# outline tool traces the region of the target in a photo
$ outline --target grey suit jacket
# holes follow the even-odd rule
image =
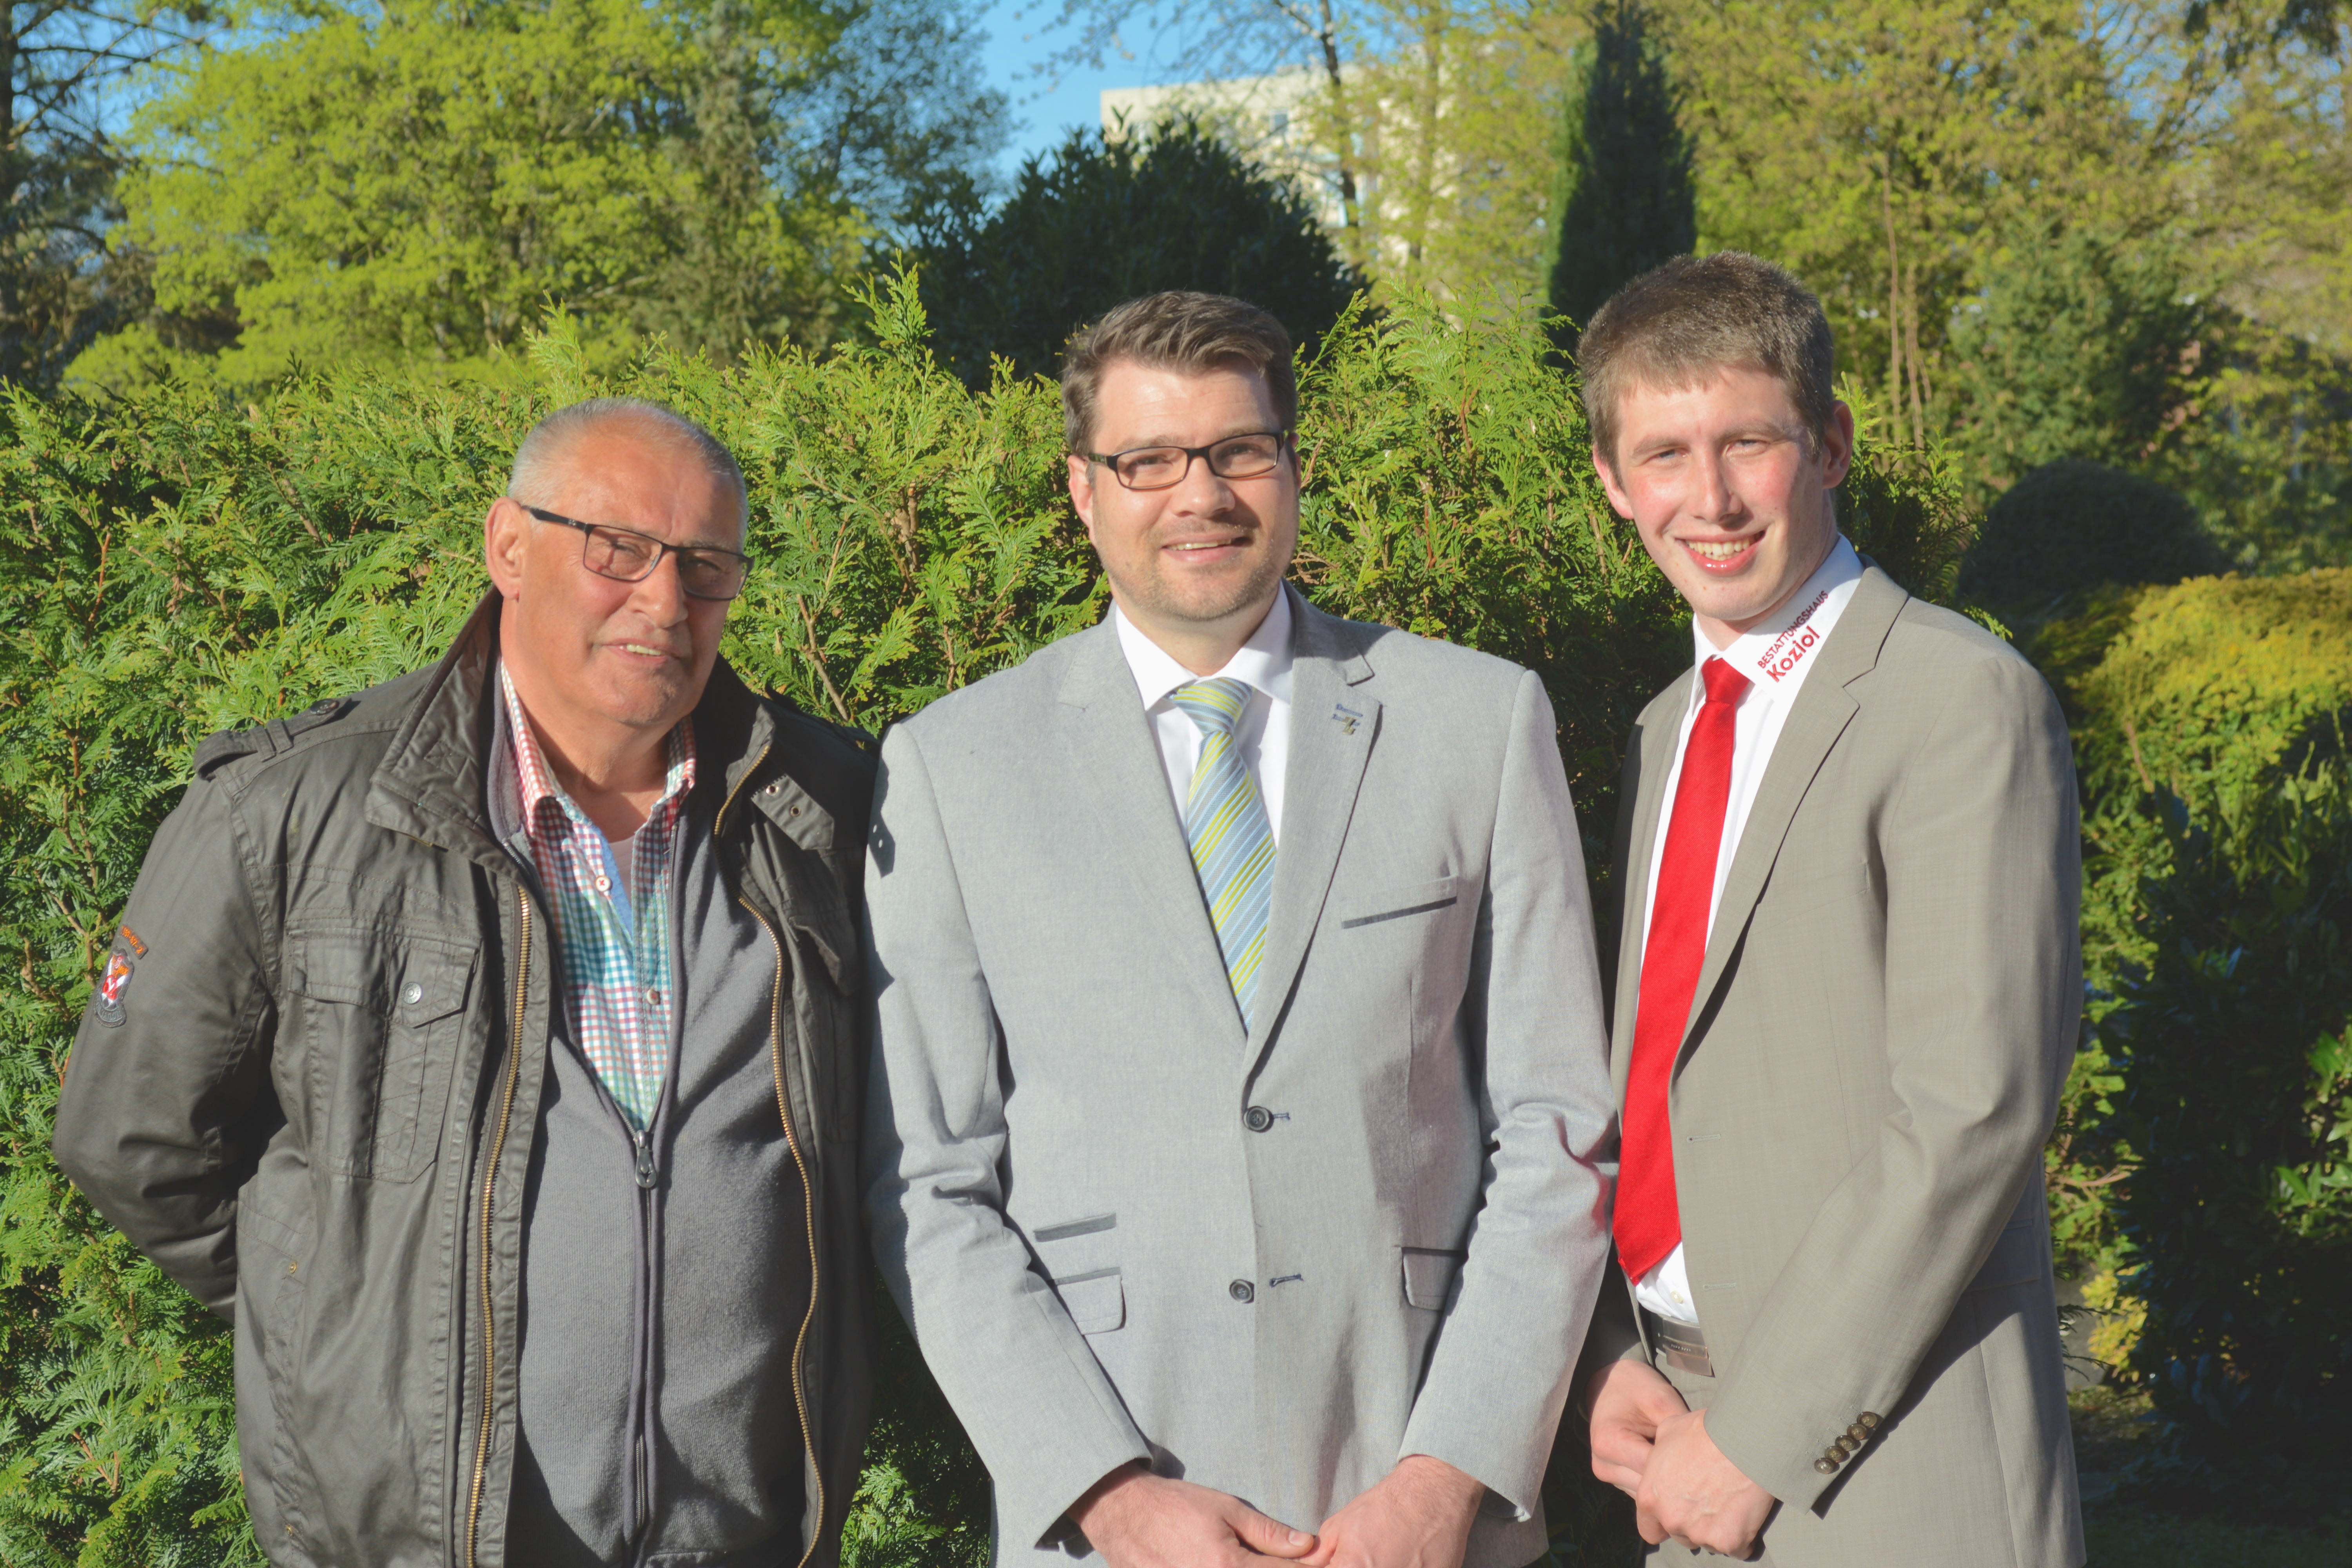
[[[1873,566],[1824,645],[1779,739],[1727,875],[1670,1093],[1675,1174],[1689,1276],[1717,1377],[1692,1389],[1722,1452],[1783,1503],[1763,1538],[1772,1563],[2067,1567],[2084,1557],[2056,1324],[2041,1154],[2073,1053],[2081,1004],[2078,816],[2069,737],[2053,693],[2022,657],[1963,617],[1919,602]],[[1612,1068],[1621,1102],[1633,1037],[1652,847],[1691,677],[1685,674],[1645,710],[1629,752],[1618,858],[1623,903]],[[1642,1353],[1622,1274],[1592,1330],[1599,1354]],[[1832,1447],[1867,1412],[1884,1422],[1853,1458]]]
[[[1411,1452],[1445,1459],[1491,1489],[1471,1542],[1471,1568],[1518,1568],[1544,1551],[1538,1486],[1605,1262],[1610,1112],[1587,890],[1549,702],[1534,675],[1494,658],[1391,630],[1335,620],[1298,601],[1287,786],[1255,1027],[1244,1035],[1135,683],[1108,624],[1072,637],[921,712],[887,737],[869,879],[871,948],[880,1031],[869,1103],[870,1215],[882,1271],[994,1479],[998,1562],[1083,1546],[1063,1515],[1090,1484],[1129,1459],[1234,1495],[1309,1531]]]

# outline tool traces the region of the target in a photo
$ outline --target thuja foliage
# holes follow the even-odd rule
[[[208,731],[279,715],[435,659],[482,591],[480,522],[519,437],[545,409],[600,392],[654,396],[706,423],[740,456],[750,479],[754,577],[732,616],[726,652],[746,676],[820,713],[876,729],[1099,617],[1107,593],[1066,499],[1055,389],[1004,374],[977,394],[935,358],[913,282],[902,277],[870,297],[871,342],[827,355],[758,353],[730,368],[650,351],[614,375],[593,374],[580,333],[560,320],[532,344],[528,381],[500,389],[317,374],[247,405],[169,384],[102,405],[0,396],[0,946],[19,982],[0,995],[0,1560],[21,1564],[217,1564],[256,1561],[237,1482],[226,1331],[110,1232],[54,1169],[46,1142],[77,1018],[153,828],[180,795],[194,745]],[[1677,603],[1597,489],[1576,395],[1533,324],[1458,324],[1408,299],[1378,319],[1350,311],[1302,371],[1306,489],[1297,582],[1325,607],[1474,644],[1535,667],[1549,684],[1595,868],[1604,862],[1620,748],[1635,710],[1690,657]],[[986,1532],[983,1477],[903,1332],[891,1326],[880,1371],[877,1434],[847,1541],[854,1565],[972,1563]],[[1967,529],[1948,476],[1869,439],[1845,501],[1858,541],[1919,587],[1948,589]],[[1562,1461],[1559,1517],[1591,1543],[1617,1526]]]
[[[2257,1513],[2302,1509],[2333,1487],[2312,1488],[2305,1457],[2340,1452],[2352,1438],[2344,1396],[2352,1381],[2352,792],[2344,742],[2352,707],[2352,571],[2266,579],[2212,578],[2110,595],[2040,637],[2042,658],[2072,700],[2085,802],[2085,938],[2093,1020],[2053,1160],[2062,1240],[2120,1279],[2145,1318],[2125,1369],[2144,1382],[2171,1426],[2169,1488],[2197,1482]]]

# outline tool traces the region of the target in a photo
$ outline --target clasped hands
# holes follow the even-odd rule
[[[1706,1432],[1704,1411],[1693,1413],[1672,1385],[1653,1368],[1635,1361],[1614,1361],[1589,1379],[1590,1436],[1594,1474],[1635,1500],[1637,1529],[1653,1545],[1672,1538],[1687,1548],[1743,1559],[1750,1556],[1776,1500],[1723,1455]]]
[[[1070,1510],[1072,1519],[1111,1568],[1231,1568],[1276,1558],[1307,1568],[1459,1568],[1484,1487],[1476,1479],[1431,1457],[1409,1455],[1385,1478],[1309,1533],[1281,1523],[1227,1494],[1188,1482],[1157,1476],[1133,1465],[1106,1476]]]

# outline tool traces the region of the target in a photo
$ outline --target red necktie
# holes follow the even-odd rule
[[[1669,1113],[1669,1089],[1705,956],[1717,860],[1731,778],[1737,704],[1751,682],[1722,658],[1709,658],[1700,669],[1706,694],[1690,732],[1666,832],[1644,949],[1624,1112],[1613,1229],[1622,1265],[1635,1281],[1668,1257],[1681,1241]]]

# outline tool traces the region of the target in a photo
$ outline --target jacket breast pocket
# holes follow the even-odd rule
[[[310,1154],[336,1173],[394,1182],[410,1182],[434,1164],[465,1033],[465,1013],[476,968],[475,950],[393,929],[321,930],[289,931],[287,946],[287,988],[299,998],[310,1102]]]
[[[1453,909],[1462,900],[1464,879],[1448,876],[1352,900],[1341,908],[1338,924],[1342,931],[1356,931],[1434,917]]]

